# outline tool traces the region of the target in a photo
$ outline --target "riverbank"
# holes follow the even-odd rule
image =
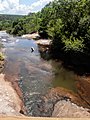
[[[5,75],[4,74],[0,74],[0,115],[3,116],[1,115],[14,116],[22,116],[22,114],[20,112],[22,108],[21,109],[22,103],[22,102],[16,92],[13,88],[10,82],[6,81],[5,80]]]
[[[23,117],[18,116],[14,117],[0,117],[0,120],[82,120],[82,118],[50,118],[46,117],[48,118],[44,117]],[[89,120],[89,118],[84,118],[84,120]]]
[[[24,113],[24,107],[22,99],[21,101],[21,96],[18,95],[21,95],[17,93],[21,93],[17,90],[19,90],[19,86],[17,84],[17,87],[11,83],[10,78],[8,80],[5,73],[4,74],[4,69],[6,62],[6,57],[4,56],[4,52],[2,46],[0,49],[0,115],[3,116],[25,116],[23,115]],[[3,32],[5,32],[4,30]]]

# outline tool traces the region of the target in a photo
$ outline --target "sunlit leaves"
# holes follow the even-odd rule
[[[63,40],[64,45],[65,43],[65,48],[64,46],[65,51],[69,51],[80,52],[78,51],[83,52],[83,50],[85,47],[84,42],[83,44],[84,40],[81,38],[79,39],[72,36],[69,37],[71,38],[66,38],[64,35]]]

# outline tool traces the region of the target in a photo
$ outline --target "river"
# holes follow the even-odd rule
[[[18,81],[18,83],[22,91],[23,95],[23,99],[26,107],[27,113],[27,115],[34,116],[36,108],[37,108],[37,104],[41,103],[41,97],[45,95],[51,88],[60,86],[71,90],[75,92],[77,92],[75,82],[75,75],[73,71],[70,71],[64,68],[61,64],[54,61],[45,61],[45,60],[41,58],[38,48],[38,47],[34,40],[30,40],[19,37],[15,37],[8,35],[5,31],[1,31],[0,34],[0,41],[3,45],[3,51],[6,57],[5,64],[3,72],[5,74],[7,79],[12,82],[13,81]],[[33,52],[31,52],[31,47],[34,47],[35,51]]]

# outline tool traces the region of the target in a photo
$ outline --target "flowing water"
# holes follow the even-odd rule
[[[0,34],[0,40],[3,45],[4,46],[3,51],[6,57],[6,61],[4,71],[3,71],[8,79],[11,81],[18,81],[20,87],[23,93],[23,97],[27,110],[27,114],[29,115],[33,115],[34,117],[36,111],[37,104],[41,103],[41,97],[48,92],[48,90],[54,87],[60,87],[58,86],[64,87],[73,91],[76,92],[75,85],[75,76],[73,72],[65,69],[62,65],[57,63],[54,61],[46,61],[41,58],[38,49],[38,47],[34,40],[30,40],[19,37],[14,37],[7,34],[6,33],[5,31],[1,31]],[[34,47],[35,51],[33,52],[31,52],[31,47]]]

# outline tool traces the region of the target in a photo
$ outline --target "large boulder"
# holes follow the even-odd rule
[[[90,112],[89,114],[88,109],[81,107],[80,107],[73,103],[68,100],[69,101],[63,100],[61,101],[59,101],[59,102],[55,104],[54,110],[52,114],[52,117],[62,117],[66,118],[64,117],[73,118],[81,118],[86,117],[84,118],[89,117],[90,117]]]

